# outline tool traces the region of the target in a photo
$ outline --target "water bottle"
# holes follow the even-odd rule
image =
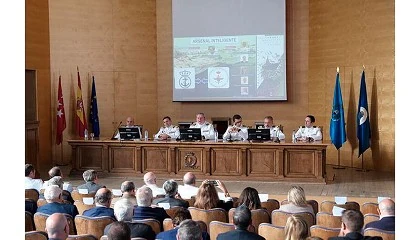
[[[148,139],[148,132],[146,129],[144,133],[145,141],[149,140]]]
[[[87,140],[88,140],[88,131],[86,128],[84,131],[84,139]]]
[[[216,143],[218,140],[218,133],[216,129],[214,131],[214,139]]]
[[[296,143],[295,132],[295,130],[293,130],[292,135],[292,143]]]

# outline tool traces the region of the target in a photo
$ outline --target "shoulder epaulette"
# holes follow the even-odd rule
[[[265,127],[263,126],[259,126],[258,129],[263,129]]]
[[[314,125],[313,128],[317,128],[318,127]]]
[[[174,126],[174,128],[179,128],[179,126]]]
[[[191,123],[191,126],[195,126],[196,124],[197,123],[193,123],[192,125]]]
[[[247,128],[247,126],[245,125],[243,125],[241,126]]]
[[[301,128],[305,128],[305,126],[301,126]]]
[[[205,123],[206,126],[207,124],[207,126],[211,124],[207,123]]]

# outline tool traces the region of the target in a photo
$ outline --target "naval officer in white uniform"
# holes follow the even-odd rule
[[[275,126],[273,123],[273,117],[271,116],[266,116],[264,119],[264,126],[259,128],[271,129],[270,130],[270,135],[272,139],[276,138],[277,136],[278,140],[282,140],[285,139],[285,136],[278,126]]]
[[[248,129],[246,126],[242,125],[242,119],[240,115],[236,114],[232,117],[233,121],[233,125],[229,126],[228,127],[226,131],[223,135],[223,140],[227,140],[238,141],[247,140],[248,136]]]
[[[206,121],[205,118],[204,113],[198,113],[196,116],[196,122],[190,125],[190,128],[201,128],[201,133],[202,137],[206,140],[212,140],[215,138],[215,134],[213,125]]]
[[[314,141],[322,140],[322,134],[320,128],[312,125],[315,121],[315,117],[312,115],[308,115],[305,119],[305,126],[301,126],[295,134],[296,139],[299,141],[311,141],[316,140]]]
[[[161,127],[157,134],[154,135],[154,139],[161,140],[165,140],[176,139],[178,138],[180,134],[179,127],[177,126],[172,125],[172,122],[170,117],[169,116],[165,116],[162,120],[163,120],[163,127]]]

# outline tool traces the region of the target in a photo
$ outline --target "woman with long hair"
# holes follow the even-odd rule
[[[280,210],[291,213],[305,212],[309,212],[313,214],[314,216],[314,211],[312,207],[311,206],[307,204],[305,194],[303,188],[299,186],[292,186],[288,193],[288,204],[282,205],[280,206]]]
[[[194,207],[202,209],[222,208],[228,211],[233,207],[233,203],[227,190],[224,184],[219,180],[211,181],[206,179],[200,186],[195,200]],[[222,190],[225,196],[225,201],[220,200],[215,186]]]
[[[285,234],[285,240],[305,240],[309,235],[309,229],[307,224],[301,216],[297,215],[291,215],[287,220],[286,225],[284,230]]]
[[[244,205],[248,207],[250,210],[261,209],[261,202],[259,197],[258,192],[255,188],[250,187],[246,187],[242,192],[239,197],[238,202],[238,206],[240,205]]]

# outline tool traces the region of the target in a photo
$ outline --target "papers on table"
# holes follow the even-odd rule
[[[268,200],[268,194],[258,194],[259,197],[261,202],[267,202]]]
[[[342,212],[347,209],[339,207],[336,206],[333,206],[332,212],[333,214],[333,216],[342,216]]]
[[[158,203],[158,206],[163,208],[166,209],[170,209],[170,204],[168,203]]]
[[[88,194],[88,189],[78,189],[78,192],[81,194]]]
[[[336,195],[335,200],[336,204],[345,204],[347,201],[347,197],[337,196]]]
[[[112,189],[112,192],[114,196],[122,196],[122,191],[119,189]]]
[[[83,203],[89,205],[95,204],[94,203],[94,199],[91,197],[83,197]]]

